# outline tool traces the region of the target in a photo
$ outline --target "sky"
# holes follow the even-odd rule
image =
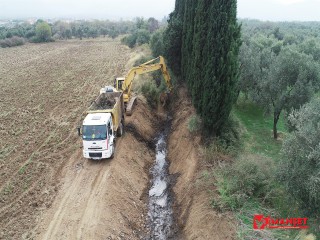
[[[120,19],[131,19],[138,16],[147,18],[154,17],[160,20],[173,11],[175,0],[0,0],[0,19],[25,18],[62,18],[85,19],[109,19],[113,20]],[[238,0],[238,18],[245,18],[276,21],[320,21],[320,0]]]

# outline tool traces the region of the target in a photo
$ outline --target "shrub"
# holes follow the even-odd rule
[[[160,94],[160,92],[159,87],[158,89],[153,81],[151,82],[147,82],[142,85],[141,90],[142,94],[146,97],[148,103],[152,108],[156,108],[157,106]]]
[[[125,37],[121,39],[121,43],[126,45],[130,47],[131,48],[133,48],[136,44],[136,40],[137,38],[135,34],[130,34],[132,35],[125,36]]]
[[[0,40],[0,45],[2,48],[18,46],[23,45],[25,42],[24,38],[15,36],[12,36],[14,37],[3,39],[5,40]]]
[[[223,162],[225,163],[227,162],[231,162],[232,159],[230,153],[229,155],[228,149],[226,149],[224,145],[220,145],[222,144],[217,140],[215,141],[214,141],[209,144],[202,149],[202,159],[207,163],[213,166],[215,166]]]
[[[221,130],[220,136],[217,139],[219,145],[223,147],[229,154],[233,155],[237,155],[236,153],[239,149],[241,146],[240,137],[240,133],[241,125],[240,121],[235,115],[232,111],[231,113],[223,126]]]
[[[254,197],[262,201],[271,201],[274,190],[274,170],[275,168],[272,160],[268,158],[256,155],[247,155],[239,158],[232,165],[226,165],[214,171],[217,189],[219,193],[219,197],[215,198],[212,203],[214,207],[218,207],[220,209],[235,209],[241,207],[250,198]]]
[[[147,43],[149,43],[150,39],[150,35],[149,31],[148,31],[144,29],[139,29],[136,33],[137,38],[136,41],[137,45],[141,45]]]
[[[198,132],[201,128],[201,119],[196,114],[194,115],[189,118],[188,125],[188,129],[191,133],[196,132]]]
[[[143,29],[140,29],[138,30],[132,34],[125,37],[121,39],[121,42],[126,45],[130,47],[131,48],[135,47],[137,45],[141,45],[145,43],[149,43],[150,39],[150,34],[147,30]]]

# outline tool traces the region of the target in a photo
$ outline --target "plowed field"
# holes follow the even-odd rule
[[[100,205],[94,204],[105,204],[105,198],[95,202],[95,195],[100,191],[105,191],[112,188],[104,183],[116,173],[110,173],[109,162],[98,163],[94,162],[87,162],[81,157],[80,140],[75,132],[82,113],[95,98],[103,85],[112,84],[113,77],[123,75],[127,69],[125,65],[130,57],[130,50],[116,41],[107,39],[59,42],[44,44],[29,44],[19,47],[0,50],[0,132],[1,136],[0,145],[0,239],[10,239],[31,238],[37,234],[36,226],[43,221],[42,215],[52,204],[60,188],[65,192],[62,197],[62,202],[58,212],[54,213],[53,222],[48,225],[48,239],[62,239],[57,228],[61,222],[67,228],[64,234],[72,228],[71,223],[62,221],[70,214],[65,211],[71,207],[75,209],[73,218],[78,221],[81,226],[86,227],[87,222],[83,221],[91,210],[97,211],[88,220],[92,226],[99,221],[98,217],[101,213]],[[81,227],[74,233],[76,237],[82,236]],[[61,181],[65,175],[72,179]],[[93,239],[88,232],[87,239]],[[116,229],[117,234],[122,229]]]

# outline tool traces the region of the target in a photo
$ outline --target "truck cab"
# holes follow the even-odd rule
[[[112,117],[111,113],[89,113],[85,118],[82,125],[83,152],[83,157],[91,159],[98,160],[106,158],[112,158],[114,154],[115,133],[113,129],[114,129]]]

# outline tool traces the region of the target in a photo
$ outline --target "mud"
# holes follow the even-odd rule
[[[172,231],[173,215],[172,204],[173,202],[170,179],[168,168],[169,166],[166,158],[167,152],[167,141],[168,133],[170,129],[170,123],[167,121],[165,125],[165,129],[160,133],[156,139],[157,140],[156,147],[156,157],[154,165],[150,171],[152,177],[151,182],[151,187],[149,191],[148,218],[149,235],[148,239],[165,240],[171,235]]]

